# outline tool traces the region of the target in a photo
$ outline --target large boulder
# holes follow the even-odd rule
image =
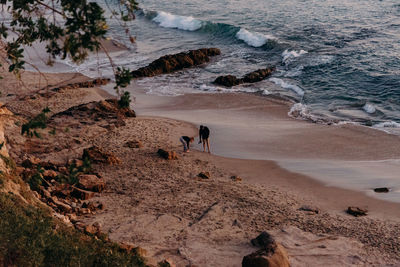
[[[259,250],[244,257],[242,261],[242,266],[245,267],[289,267],[290,265],[287,252],[280,244],[276,242],[272,236],[266,232],[262,232],[259,236],[251,240],[251,243],[255,246],[260,248]]]
[[[103,178],[99,178],[95,175],[94,175],[83,174],[78,176],[79,184],[78,182],[78,187],[82,189],[97,192],[102,192],[105,188],[105,181]]]
[[[216,48],[202,48],[204,49],[192,50],[187,52],[183,52],[176,54],[163,56],[149,64],[148,66],[140,68],[137,70],[131,72],[132,77],[135,78],[150,77],[166,73],[170,73],[181,70],[187,68],[200,65],[210,61],[210,57],[213,56],[220,55],[221,51]]]

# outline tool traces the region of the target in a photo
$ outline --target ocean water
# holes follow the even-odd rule
[[[147,88],[149,93],[165,95],[176,95],[190,93],[241,91],[263,95],[278,95],[292,98],[296,103],[292,109],[296,109],[303,117],[325,121],[351,121],[388,130],[400,127],[400,4],[398,0],[202,0],[141,0],[136,20],[129,24],[130,32],[138,38],[135,44],[131,45],[123,30],[117,21],[110,20],[110,36],[130,46],[130,51],[113,54],[114,63],[134,69],[144,66],[162,55],[205,47],[219,47],[222,51],[222,55],[213,59],[210,64],[172,74],[138,80],[137,83]],[[251,71],[271,65],[276,66],[277,70],[271,78],[255,84],[237,86],[231,89],[217,87],[211,82],[219,75],[233,74],[239,76]],[[110,77],[112,73],[108,59],[100,57],[94,58],[79,66],[72,65],[75,69],[91,76],[105,75]]]

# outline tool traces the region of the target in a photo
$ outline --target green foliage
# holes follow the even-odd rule
[[[83,163],[83,165],[78,167],[75,163],[70,165],[68,169],[68,175],[61,175],[57,176],[56,180],[60,183],[75,185],[79,182],[78,178],[79,174],[89,174],[92,169],[91,163],[89,159],[88,158],[84,158]]]
[[[58,222],[54,221],[50,214],[46,211],[25,204],[15,195],[8,193],[0,193],[0,263],[5,266],[146,266],[143,259],[134,254],[130,254],[123,250],[121,250],[117,244],[101,240],[96,240]]]
[[[40,113],[32,119],[27,123],[22,125],[21,132],[22,136],[26,133],[27,136],[31,137],[35,136],[39,138],[41,138],[40,133],[39,133],[35,130],[39,128],[43,129],[47,127],[47,118],[46,114],[51,111],[50,110],[47,106],[45,109],[43,109],[41,113]]]
[[[9,24],[0,23],[0,40],[4,41],[9,65],[9,71],[18,74],[20,70],[24,68],[25,63],[23,53],[24,51],[23,46],[32,46],[36,41],[45,44],[46,50],[50,57],[48,62],[51,66],[53,59],[58,56],[64,59],[68,57],[72,59],[75,63],[80,63],[86,59],[89,53],[93,51],[97,52],[101,46],[101,41],[105,39],[108,27],[103,8],[96,1],[78,0],[71,1],[67,0],[2,0],[3,4],[11,4],[7,11],[12,14],[12,18]],[[134,0],[122,0],[118,2],[119,11],[111,10],[112,17],[118,18],[126,25],[126,21],[135,20],[134,11],[138,9],[138,3]],[[7,39],[9,31],[15,33],[16,37]],[[108,1],[104,0],[105,5],[109,8]],[[125,79],[121,84],[128,84]],[[125,27],[127,34],[130,28]],[[117,87],[121,86],[117,83]]]
[[[44,170],[39,166],[38,167],[36,173],[31,176],[28,181],[29,187],[30,185],[31,190],[38,191],[40,190],[40,187],[43,183],[43,174]]]
[[[118,99],[118,104],[120,108],[129,108],[130,106],[131,99],[130,98],[130,93],[125,91],[123,95],[121,97],[119,101]]]
[[[115,72],[116,85],[114,88],[116,89],[120,87],[122,87],[124,88],[130,84],[130,82],[132,79],[133,78],[130,70],[123,67],[122,68],[118,67],[117,66],[116,74]]]

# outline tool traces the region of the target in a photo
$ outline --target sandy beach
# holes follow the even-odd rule
[[[333,163],[387,160],[399,158],[399,146],[398,137],[368,128],[349,125],[331,126],[313,124],[288,117],[289,105],[285,101],[244,94],[200,94],[175,97],[161,97],[146,94],[134,85],[130,90],[136,101],[131,105],[139,117],[126,119],[123,125],[112,127],[105,121],[96,121],[79,117],[60,117],[52,122],[57,134],[51,135],[44,131],[42,139],[29,140],[20,136],[18,126],[10,125],[6,130],[10,154],[19,163],[25,155],[33,155],[43,160],[66,161],[81,155],[84,148],[95,145],[115,154],[121,160],[121,164],[112,166],[95,164],[93,169],[106,179],[107,190],[93,198],[104,203],[106,209],[95,214],[81,216],[79,220],[86,223],[99,222],[103,231],[114,241],[130,243],[145,248],[151,264],[169,257],[176,266],[241,266],[242,257],[256,250],[249,242],[262,231],[268,231],[286,248],[292,266],[382,266],[399,264],[399,204],[367,196],[362,188],[356,191],[327,186],[323,182],[281,166],[294,160],[310,162],[324,161]],[[99,100],[112,96],[98,88],[73,88],[45,94],[37,82],[38,74],[24,73],[25,90],[17,90],[16,81],[10,76],[3,80],[1,85],[4,92],[0,100],[22,121],[49,105],[53,115],[80,104]],[[184,154],[178,139],[182,135],[196,136],[198,124],[207,124],[212,131],[211,140],[212,154],[201,152],[198,144],[190,153]],[[46,74],[48,83],[54,87],[86,78],[78,74]],[[356,218],[344,213],[348,206],[357,206],[369,209],[368,216]],[[180,159],[167,161],[156,155],[159,148],[176,151]],[[133,139],[143,144],[142,148],[129,148],[124,145]],[[319,214],[299,210],[306,205],[319,209]],[[210,172],[211,178],[204,181],[196,176],[201,172]],[[233,181],[230,176],[240,176],[243,181]]]

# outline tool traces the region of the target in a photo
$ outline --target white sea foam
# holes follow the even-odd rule
[[[299,86],[295,85],[289,83],[284,81],[284,80],[277,78],[270,78],[269,81],[270,81],[281,87],[285,89],[289,89],[293,91],[300,96],[303,96],[304,94],[304,92]]]
[[[200,90],[208,92],[228,93],[236,92],[255,93],[260,91],[260,89],[252,87],[238,86],[230,88],[221,87],[217,86],[208,85],[206,84],[202,84],[199,88]],[[265,93],[268,94],[270,93],[267,90],[263,90],[269,93]]]
[[[311,67],[313,67],[328,64],[332,62],[335,58],[335,56],[331,55],[318,55],[320,56],[313,57],[307,60],[306,66]]]
[[[268,35],[256,32],[251,32],[245,29],[242,28],[237,32],[236,37],[237,38],[245,42],[249,45],[255,47],[260,47],[266,44],[268,40],[272,40],[276,39],[276,38],[270,35]]]
[[[271,94],[267,89],[263,89],[265,90],[262,90],[262,95],[270,95]]]
[[[288,113],[289,116],[296,118],[301,118],[308,119],[310,116],[309,111],[306,105],[305,105],[301,103],[297,103],[293,105]]]
[[[300,56],[308,53],[308,52],[304,50],[296,51],[294,50],[290,51],[287,49],[283,52],[282,53],[282,62],[285,63],[288,61],[289,61],[294,58],[300,57]]]
[[[385,121],[387,122],[383,122],[373,125],[374,128],[400,128],[400,123],[399,123],[392,121]]]
[[[201,28],[202,26],[202,21],[201,21],[190,16],[189,17],[183,16],[175,15],[162,11],[157,11],[157,16],[153,18],[153,21],[157,22],[161,26],[167,28],[174,28],[182,30],[191,31],[195,31]]]
[[[376,112],[376,108],[371,104],[367,103],[363,106],[363,110],[368,113],[371,114],[375,113]]]
[[[207,85],[206,84],[202,84],[199,88],[200,90],[210,92],[220,92],[226,90],[228,89],[220,87]]]

